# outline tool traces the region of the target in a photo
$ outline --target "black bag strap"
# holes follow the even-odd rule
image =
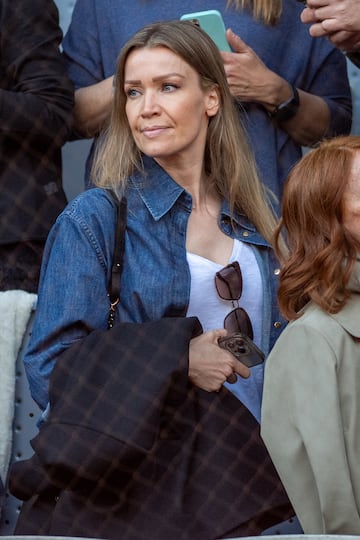
[[[123,259],[125,247],[126,214],[127,212],[127,199],[123,196],[119,201],[119,199],[114,191],[110,190],[116,209],[116,217],[115,240],[112,266],[109,284],[108,287],[108,294],[110,301],[110,309],[108,323],[108,328],[112,328],[114,323],[115,311],[116,306],[120,300],[120,284],[123,265]]]

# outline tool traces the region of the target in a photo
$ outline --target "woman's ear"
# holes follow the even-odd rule
[[[206,112],[209,117],[215,116],[217,113],[219,109],[220,105],[220,99],[219,95],[218,90],[215,86],[211,89],[207,91],[205,102]]]

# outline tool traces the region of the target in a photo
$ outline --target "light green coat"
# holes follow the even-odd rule
[[[353,292],[350,299],[340,313],[331,316],[312,303],[308,304],[300,318],[290,323],[280,336],[266,362],[262,411],[261,433],[299,519],[306,534],[343,534],[360,535],[360,261],[350,283]]]

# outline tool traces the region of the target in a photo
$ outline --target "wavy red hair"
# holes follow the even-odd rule
[[[360,136],[342,136],[325,141],[321,145],[304,156],[292,169],[286,182],[282,202],[282,216],[275,231],[274,240],[275,249],[282,263],[278,296],[279,306],[285,317],[290,320],[298,318],[300,311],[310,299],[327,312],[336,313],[343,307],[349,295],[347,286],[355,260],[360,251],[359,242],[343,227],[344,201],[343,194],[349,180],[354,154],[360,151]],[[289,250],[284,258],[281,247],[281,233],[285,235]]]

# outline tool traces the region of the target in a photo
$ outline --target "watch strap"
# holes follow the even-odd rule
[[[299,95],[297,88],[293,85],[290,85],[292,92],[292,96],[288,99],[277,106],[273,112],[269,112],[269,116],[273,119],[277,121],[282,122],[288,120],[294,116],[297,112],[300,104]]]

